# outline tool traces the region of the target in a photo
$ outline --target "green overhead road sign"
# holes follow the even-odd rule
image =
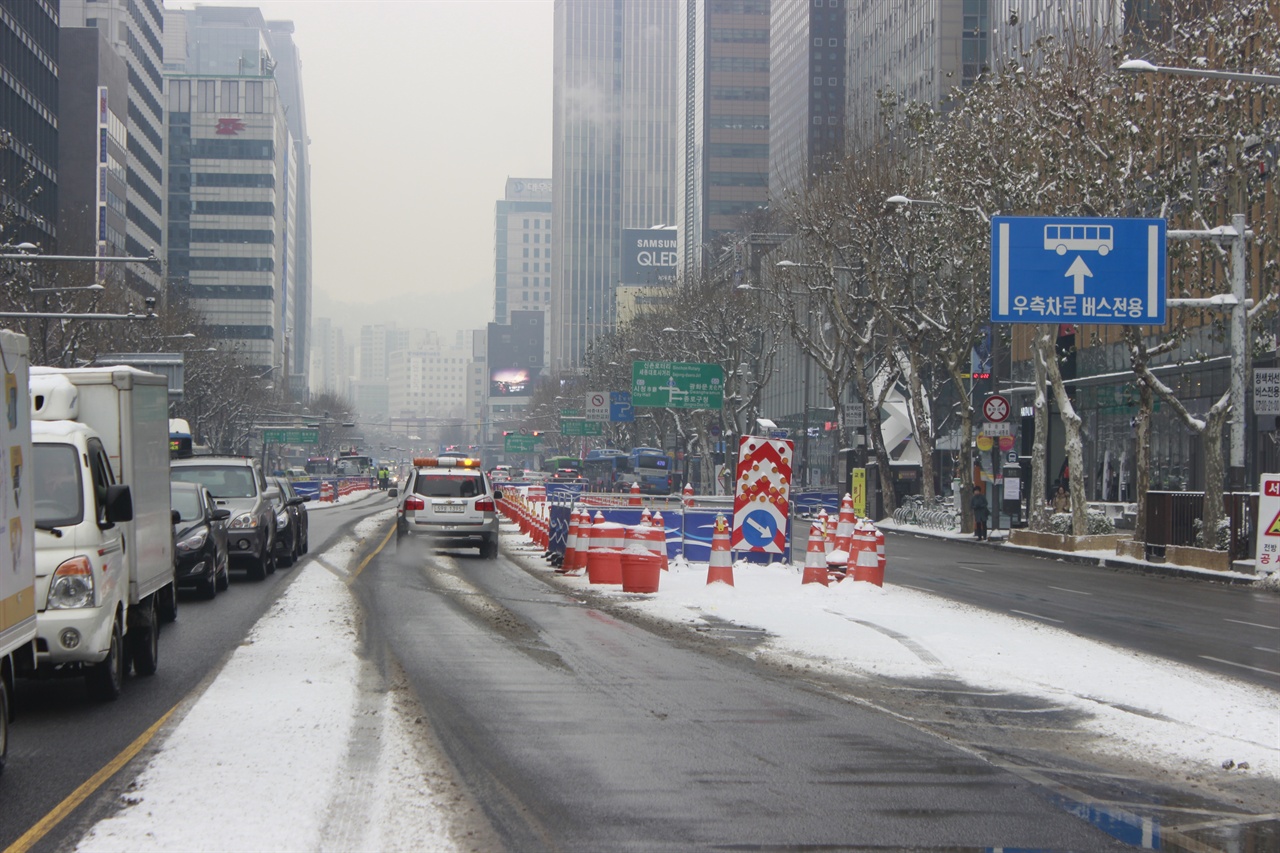
[[[541,436],[521,435],[506,435],[504,438],[504,452],[511,453],[529,453],[536,452],[538,445],[541,441]]]
[[[315,429],[264,429],[263,434],[263,442],[267,444],[319,444],[319,431]]]
[[[588,421],[581,419],[574,419],[562,418],[560,422],[560,431],[562,436],[590,436],[603,435],[603,422],[597,421]]]
[[[656,407],[698,409],[720,409],[723,405],[723,369],[717,364],[664,361],[635,361],[633,365],[632,404],[636,407]]]

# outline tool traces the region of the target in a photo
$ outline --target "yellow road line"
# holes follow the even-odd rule
[[[347,579],[348,584],[353,583],[367,565],[386,545],[396,530],[396,521],[393,517],[391,526],[388,532],[380,544],[370,553],[365,557]]]
[[[159,730],[179,708],[180,702],[163,715],[111,761],[81,785],[4,851],[4,853],[24,853],[36,844],[54,827],[138,754],[154,737]]]

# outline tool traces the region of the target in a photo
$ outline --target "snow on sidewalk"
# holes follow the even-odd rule
[[[456,850],[449,836],[449,814],[457,805],[447,777],[420,748],[411,730],[415,724],[405,696],[377,685],[357,646],[359,607],[344,582],[312,559],[160,745],[125,797],[126,808],[97,824],[79,843],[80,851],[211,850]],[[360,543],[386,527],[390,510],[363,520],[349,537],[323,553],[324,562],[350,571],[361,552]]]

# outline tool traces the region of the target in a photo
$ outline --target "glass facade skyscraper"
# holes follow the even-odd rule
[[[552,370],[563,373],[577,368],[592,340],[613,328],[615,317],[614,293],[620,277],[621,230],[675,223],[679,84],[677,40],[679,5],[668,0],[556,0],[553,114],[553,219],[556,229],[552,247],[551,326],[550,330]]]
[[[768,200],[769,147],[770,0],[681,0],[679,44],[681,48],[680,93],[681,132],[677,184],[679,263],[682,274],[696,274],[706,262],[702,254],[725,234],[742,229],[743,217],[765,206]]]

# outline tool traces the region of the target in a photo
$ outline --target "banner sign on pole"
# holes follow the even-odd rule
[[[1280,474],[1263,474],[1260,482],[1255,555],[1257,568],[1269,574],[1280,570]]]
[[[734,514],[730,545],[731,550],[781,554],[785,552],[790,504],[790,485],[794,444],[788,440],[773,440],[755,436],[740,436],[734,503]]]
[[[1254,368],[1254,415],[1280,415],[1280,368]]]
[[[854,468],[851,472],[851,487],[850,494],[852,498],[853,509],[856,516],[860,518],[866,518],[866,501],[867,497],[866,484],[866,468]]]

